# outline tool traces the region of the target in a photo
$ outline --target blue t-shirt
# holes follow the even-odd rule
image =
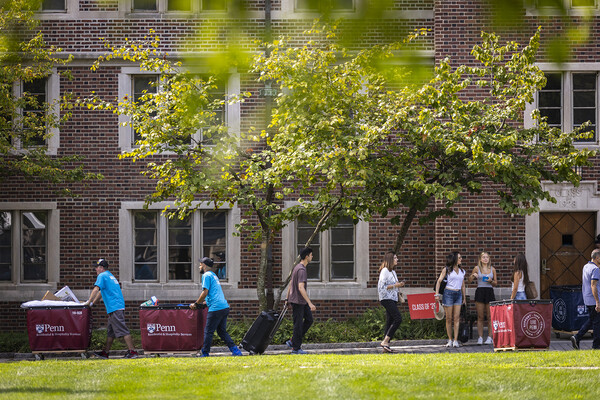
[[[100,290],[107,313],[109,314],[115,311],[125,309],[125,303],[119,283],[110,271],[104,271],[98,275],[95,284]]]
[[[210,271],[204,273],[202,277],[202,288],[208,290],[208,294],[205,300],[207,304],[209,312],[216,311],[224,309],[229,308],[229,306],[225,298],[218,278],[214,272]]]
[[[600,269],[593,262],[589,262],[583,267],[582,280],[582,294],[585,306],[595,306],[596,302],[593,296],[591,288],[591,281],[596,279],[596,281],[600,280]]]

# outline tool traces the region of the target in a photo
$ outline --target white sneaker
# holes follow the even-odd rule
[[[486,345],[493,344],[493,339],[489,336],[488,336],[485,342]]]
[[[459,342],[455,340],[453,343],[453,347],[457,348],[461,347],[460,346]]]
[[[479,337],[477,341],[478,346],[479,345],[482,345],[483,344],[483,340],[482,337]]]
[[[447,347],[452,347],[453,343],[452,340],[448,340],[448,342],[446,346]]]

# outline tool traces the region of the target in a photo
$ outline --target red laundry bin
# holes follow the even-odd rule
[[[30,347],[33,352],[78,351],[84,352],[90,345],[92,327],[91,318],[91,313],[89,307],[80,305],[71,307],[59,306],[33,307],[27,309],[27,327]]]
[[[551,300],[506,300],[490,302],[490,311],[493,329],[492,336],[495,350],[510,349],[544,349],[549,347],[551,335],[552,323],[552,304]]]
[[[204,329],[206,324],[207,312],[207,308],[203,307],[193,310],[187,305],[165,304],[154,306],[141,306],[139,312],[142,346],[145,352],[189,352],[196,351],[202,348],[204,340]]]

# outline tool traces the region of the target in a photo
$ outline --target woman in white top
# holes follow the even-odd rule
[[[490,302],[495,301],[495,297],[493,287],[497,285],[497,277],[495,268],[491,266],[491,260],[488,252],[483,252],[479,254],[478,265],[474,267],[469,279],[469,283],[477,279],[477,288],[475,294],[475,301],[477,313],[477,328],[479,336],[477,344],[481,345],[484,344],[482,337],[483,331],[483,323],[487,314],[488,324],[488,335],[485,344],[492,344],[492,322],[490,316]]]
[[[461,347],[458,341],[460,310],[462,304],[466,304],[465,283],[464,284],[465,271],[461,267],[462,256],[458,252],[452,252],[447,257],[446,267],[441,272],[436,284],[435,292],[438,293],[441,282],[447,275],[447,283],[443,293],[442,301],[446,317],[446,329],[449,340],[446,347]],[[434,296],[439,297],[439,293]]]
[[[394,252],[387,252],[379,269],[378,294],[380,302],[386,311],[386,316],[385,335],[384,339],[380,344],[384,351],[389,353],[393,352],[389,346],[390,341],[393,337],[395,333],[402,321],[402,316],[397,307],[398,301],[398,288],[403,287],[405,283],[398,281],[395,269],[398,262],[398,258]]]
[[[523,254],[518,254],[514,260],[514,265],[512,281],[512,291],[510,299],[523,300],[528,300],[525,292],[525,285],[529,282],[528,271],[528,266],[526,258]]]

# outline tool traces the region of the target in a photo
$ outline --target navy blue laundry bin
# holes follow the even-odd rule
[[[555,330],[571,332],[578,331],[589,317],[586,306],[583,301],[581,285],[564,285],[560,286],[550,286],[550,296],[553,304],[552,323],[552,328]]]

